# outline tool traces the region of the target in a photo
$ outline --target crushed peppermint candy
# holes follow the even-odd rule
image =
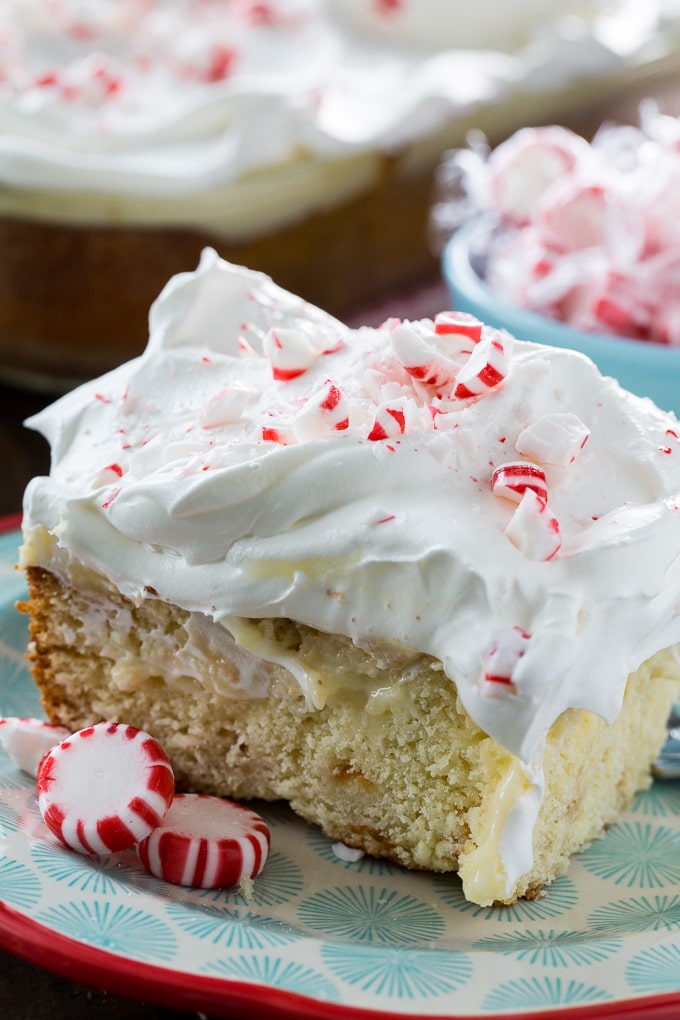
[[[527,489],[533,490],[538,496],[547,501],[548,495],[546,477],[542,468],[530,462],[518,461],[503,463],[494,470],[491,481],[492,492],[496,495],[501,496],[519,503]]]
[[[505,534],[516,548],[530,559],[537,561],[548,561],[556,555],[561,547],[561,539],[559,522],[550,509],[547,500],[543,498],[531,488],[526,488],[522,497],[505,529]]]
[[[680,118],[660,113],[650,102],[642,106],[639,126],[608,124],[600,128],[591,143],[564,127],[524,127],[489,153],[480,147],[449,153],[440,179],[462,181],[469,215],[483,214],[490,227],[484,253],[486,283],[498,298],[583,330],[676,346],[680,345],[680,313],[676,296],[680,282]],[[439,214],[445,223],[448,198],[445,192],[439,196]],[[450,198],[452,206],[461,202],[458,190]]]
[[[513,341],[509,335],[496,330],[494,335],[479,341],[475,347],[469,359],[458,373],[454,395],[463,399],[470,397],[481,396],[500,385],[508,374]]]
[[[403,402],[383,405],[377,409],[374,422],[367,438],[374,441],[401,436],[406,430],[406,409]]]
[[[436,321],[433,329],[427,321],[423,323],[402,322],[392,330],[391,339],[394,352],[407,373],[416,381],[443,391],[449,391],[456,380],[464,358],[470,355],[476,341],[471,339],[466,333],[437,330]]]
[[[557,412],[544,415],[521,431],[515,443],[516,452],[542,463],[564,467],[573,462],[585,445],[590,435],[590,430],[574,412]]]
[[[464,336],[476,344],[481,340],[483,323],[471,314],[460,311],[444,311],[436,315],[434,321],[434,332],[439,335],[449,335]]]
[[[320,388],[308,398],[293,419],[293,430],[298,441],[326,437],[348,429],[350,422],[350,404],[341,388],[332,379],[327,379]]]
[[[485,694],[493,696],[506,692],[515,694],[518,689],[514,680],[516,667],[526,651],[531,635],[518,625],[501,632],[490,645],[483,657],[482,676],[484,685],[483,689]]]

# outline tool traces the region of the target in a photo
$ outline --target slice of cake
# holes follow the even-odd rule
[[[451,311],[429,320],[353,330],[276,286],[268,277],[228,264],[206,249],[197,271],[172,278],[150,312],[150,341],[143,356],[72,392],[29,422],[52,443],[52,474],[34,479],[26,491],[22,561],[29,579],[33,670],[49,720],[76,729],[105,718],[139,726],[156,737],[169,753],[180,788],[246,798],[281,798],[334,839],[413,868],[460,872],[466,897],[482,905],[535,895],[566,868],[569,856],[614,821],[648,779],[680,681],[680,615],[680,424],[622,389],[582,355],[518,341]]]
[[[678,63],[673,19],[664,17],[660,0],[649,0],[639,13],[627,2],[540,0],[473,6],[460,0],[402,0],[385,3],[342,0],[17,0],[0,7],[0,374],[59,387],[100,374],[144,350],[148,307],[170,275],[195,264],[203,247],[212,245],[222,256],[267,272],[283,285],[339,315],[354,311],[383,293],[414,286],[437,273],[427,228],[434,175],[444,150],[464,143],[470,128],[484,130],[494,142],[527,122],[559,119],[585,130],[582,119],[601,121],[608,97],[649,86],[650,77]]]

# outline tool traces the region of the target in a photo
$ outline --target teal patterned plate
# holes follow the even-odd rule
[[[396,1017],[437,1018],[503,1017],[566,1018],[680,1017],[680,782],[659,780],[615,827],[574,860],[568,875],[557,880],[544,898],[503,909],[482,909],[464,901],[457,878],[413,873],[365,857],[352,864],[336,858],[330,841],[279,806],[260,805],[272,832],[272,854],[249,903],[236,891],[205,892],[174,887],[144,873],[133,852],[91,859],[61,848],[47,831],[38,812],[33,781],[17,771],[0,749],[0,944],[7,950],[71,978],[134,997],[221,1016],[351,1019]],[[26,622],[13,605],[24,593],[23,580],[14,568],[19,538],[14,530],[0,537],[0,715],[41,715],[38,700],[25,664]]]

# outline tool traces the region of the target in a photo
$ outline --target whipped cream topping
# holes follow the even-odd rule
[[[134,601],[156,596],[220,621],[239,640],[241,620],[280,616],[348,637],[364,648],[383,640],[439,659],[472,719],[531,768],[553,721],[569,706],[588,708],[611,721],[620,706],[627,675],[656,651],[680,641],[680,426],[675,417],[624,391],[580,354],[521,342],[455,312],[412,323],[389,320],[380,328],[352,329],[282,290],[265,276],[230,265],[206,249],[197,270],[172,278],[151,310],[149,344],[143,356],[66,395],[28,422],[52,444],[51,474],[32,480],[25,495],[23,564],[41,564],[66,577],[80,562],[102,573]],[[313,686],[298,669],[295,678],[312,701]]]
[[[249,172],[295,159],[303,152],[325,160],[379,150],[390,152],[441,128],[455,117],[521,92],[543,92],[583,78],[619,74],[668,53],[675,18],[666,15],[664,0],[548,4],[534,0],[511,4],[465,4],[448,0],[378,0],[374,3],[345,0],[96,0],[14,0],[0,9],[0,183],[19,189],[78,190],[126,195],[173,195],[223,187]]]

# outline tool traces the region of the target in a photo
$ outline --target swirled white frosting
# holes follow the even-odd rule
[[[451,0],[267,0],[96,0],[15,0],[0,7],[0,183],[17,189],[159,196],[218,189],[254,170],[294,160],[302,151],[324,160],[402,147],[481,105],[491,106],[521,90],[537,94],[588,76],[618,74],[667,52],[673,21],[664,16],[665,1],[596,0],[578,5],[530,0],[509,4],[466,4]]]
[[[67,574],[75,562],[100,571],[134,601],[149,593],[223,622],[238,637],[237,618],[287,617],[365,645],[383,639],[440,659],[473,720],[527,763],[532,763],[553,720],[570,705],[588,708],[611,721],[620,706],[627,675],[652,654],[680,639],[680,427],[675,417],[624,391],[580,354],[516,341],[485,327],[480,341],[441,331],[430,321],[353,330],[278,288],[267,277],[232,266],[207,249],[196,272],[173,277],[151,310],[149,347],[141,357],[68,394],[28,422],[49,438],[53,460],[50,477],[35,478],[26,491],[24,564],[39,563]],[[498,468],[515,462],[544,477],[549,514],[532,491],[519,505],[499,482]]]

